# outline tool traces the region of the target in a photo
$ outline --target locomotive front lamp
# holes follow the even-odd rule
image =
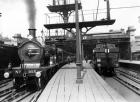
[[[109,53],[111,51],[109,49],[105,49],[105,53]]]
[[[105,49],[105,53],[107,53],[107,49]]]
[[[107,52],[110,53],[110,49],[107,49]]]
[[[4,74],[4,78],[9,78],[10,75],[9,72],[5,72]]]
[[[40,78],[39,77],[41,76],[41,72],[36,72],[35,76],[36,74],[36,77]]]
[[[53,65],[53,61],[50,61],[50,65]]]

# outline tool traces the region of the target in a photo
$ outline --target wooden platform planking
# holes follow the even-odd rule
[[[83,84],[76,84],[76,80],[77,72],[76,66],[74,63],[65,65],[64,67],[57,72],[48,84],[42,94],[39,98],[37,102],[126,102],[126,100],[122,97],[105,82],[92,68],[90,65],[84,62],[84,64],[83,64],[85,67],[83,74],[84,75],[83,80]]]

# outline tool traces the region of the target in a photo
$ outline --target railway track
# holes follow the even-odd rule
[[[6,79],[1,81],[0,80],[0,85],[1,85],[8,82],[12,81],[12,79]]]
[[[15,89],[15,88],[11,86],[12,87],[7,88],[3,90],[2,89],[1,87],[0,89],[3,91],[0,91],[0,102],[36,102],[43,90],[44,89],[38,90],[40,91],[33,89],[35,90],[31,90],[29,91],[26,86],[22,86],[18,89]]]
[[[15,101],[18,102],[36,102],[43,91],[43,89],[38,91],[33,91],[29,93],[23,97]]]
[[[8,79],[0,81],[0,88],[5,87],[3,86],[9,85],[7,84],[13,80],[11,79]]]
[[[26,83],[22,85],[21,85],[19,89],[15,89],[13,86],[13,84],[12,79],[8,79],[0,81],[0,102],[36,102],[43,91],[43,89],[39,90],[35,90],[39,88],[36,87],[35,88],[32,86],[26,86],[27,83]]]
[[[44,90],[39,90],[41,91],[36,92],[36,94],[32,96],[31,100],[28,102],[36,102],[43,91]]]
[[[13,89],[15,88],[11,87],[9,88],[8,88],[0,92],[0,98],[9,94],[13,92],[15,90]]]
[[[132,71],[128,70],[130,71],[122,69],[121,69],[115,69],[116,73],[116,76],[113,78],[118,81],[133,91],[137,94],[140,95],[140,77],[136,72]]]

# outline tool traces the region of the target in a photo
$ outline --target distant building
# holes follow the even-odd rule
[[[18,43],[14,40],[7,37],[3,37],[0,33],[0,42],[1,44],[14,45],[16,46],[17,44]]]
[[[4,44],[17,46],[17,42],[15,40],[9,39],[5,39],[4,42]]]
[[[17,44],[15,45],[18,45],[22,43],[23,41],[28,40],[28,39],[21,36],[21,34],[15,34],[13,37],[16,41]]]

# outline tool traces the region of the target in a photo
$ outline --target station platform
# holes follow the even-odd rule
[[[140,61],[134,60],[119,60],[120,63],[125,63],[136,64],[140,65]]]
[[[84,71],[83,69],[82,75],[83,79],[83,83],[81,84],[77,84],[76,82],[77,72],[76,65],[75,63],[71,63],[63,66],[53,77],[49,82],[42,93],[37,101],[38,102],[126,102],[126,100],[121,96],[112,88],[98,75],[90,65],[90,64],[83,61]]]
[[[135,72],[140,73],[140,61],[132,60],[119,60],[119,65],[122,69],[123,68],[127,70],[131,70]]]

